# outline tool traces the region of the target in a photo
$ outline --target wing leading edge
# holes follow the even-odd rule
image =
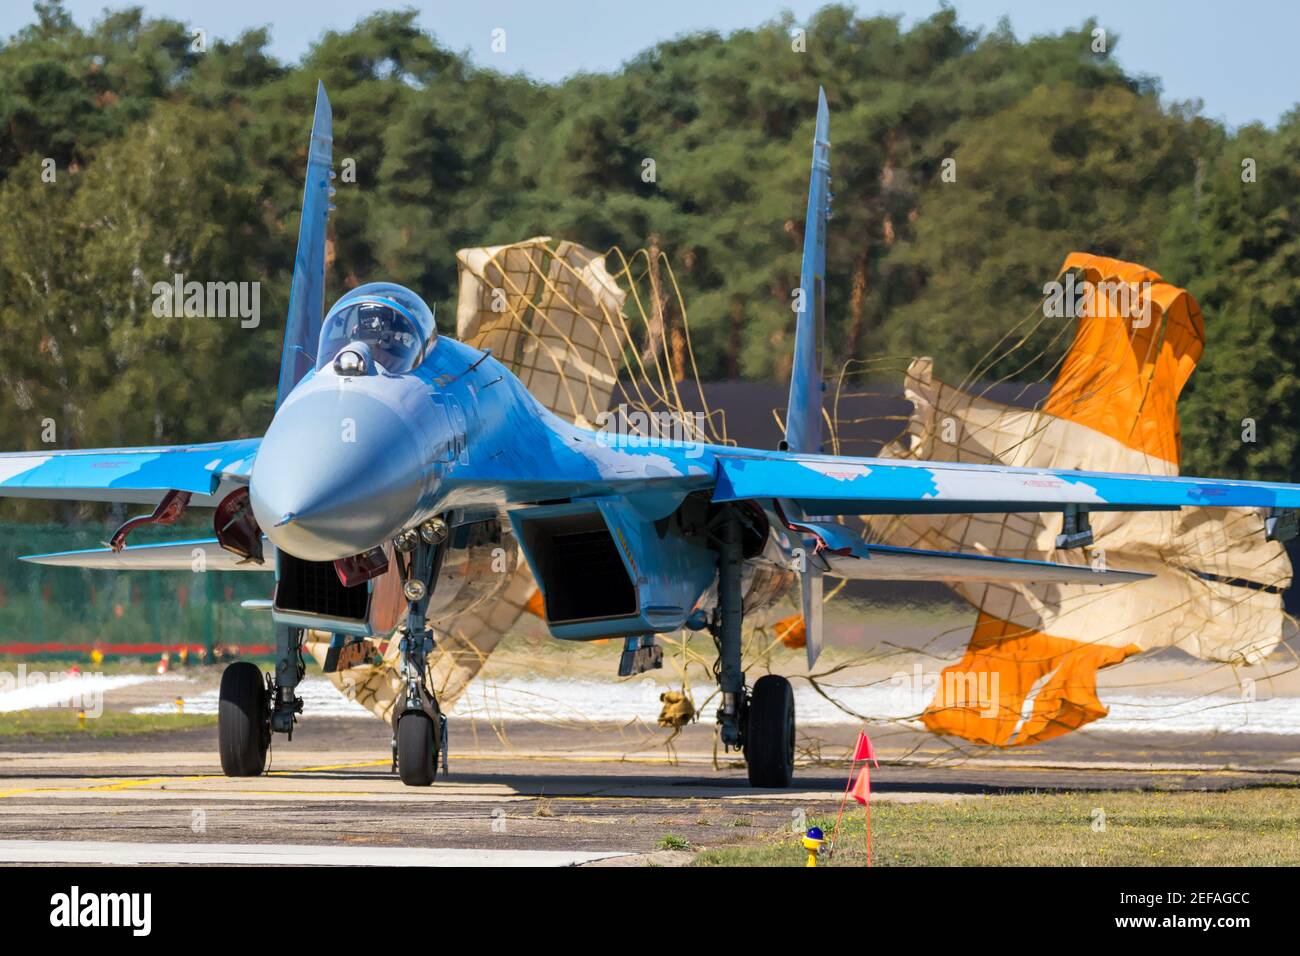
[[[15,453],[0,455],[0,497],[148,504],[156,504],[167,491],[174,490],[193,493],[195,505],[213,505],[222,493],[248,482],[260,439],[246,439],[198,445]]]
[[[262,540],[265,560],[261,563],[249,561],[221,547],[215,538],[130,546],[117,553],[109,548],[90,549],[22,556],[19,560],[40,565],[105,570],[189,571],[275,571],[275,548],[267,539]]]
[[[1064,509],[1070,504],[1088,510],[1173,510],[1183,507],[1248,507],[1300,509],[1300,485],[1189,477],[1164,477],[937,462],[925,462],[759,452],[749,455],[717,455],[715,502],[780,498],[793,501],[808,514],[825,515],[1041,512]]]

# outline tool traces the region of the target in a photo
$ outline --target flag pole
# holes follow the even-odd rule
[[[851,761],[850,771],[839,809],[831,840],[831,854],[832,858],[837,845],[838,831],[854,776],[857,761],[855,759]]]
[[[866,838],[867,868],[872,866],[871,818],[870,799],[870,778],[869,774],[870,766],[870,760],[864,764],[864,770],[867,780],[867,795],[868,799],[864,806],[866,815]]]
[[[868,868],[872,865],[870,799],[871,795],[870,769],[873,762],[878,766],[878,761],[870,740],[864,731],[860,731],[858,742],[853,755],[853,767],[860,759],[863,764],[862,770],[856,781],[852,782],[849,790],[855,799],[864,806],[866,813],[866,823],[865,830],[867,861]],[[838,817],[834,834],[837,834],[840,821]],[[841,818],[846,799],[841,804],[840,812]],[[853,781],[852,771],[849,780]]]
[[[850,770],[844,794],[842,798],[831,840],[831,854],[832,857],[837,844],[838,832],[849,793],[852,787],[856,765],[860,759],[874,759],[874,751],[864,730],[860,729],[851,758]]]

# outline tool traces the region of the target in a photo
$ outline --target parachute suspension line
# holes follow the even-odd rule
[[[1191,634],[1182,619],[1196,620],[1211,605],[1226,619],[1265,623],[1261,642],[1249,641],[1220,660],[1230,669],[1246,660],[1258,661],[1259,648],[1273,645],[1276,632],[1266,615],[1292,620],[1280,607],[1262,608],[1259,597],[1290,577],[1273,555],[1244,545],[1258,538],[1259,516],[1244,512],[1216,516],[1210,526],[1163,513],[1150,516],[1142,540],[1169,540],[1170,547],[1146,559],[1163,562],[1162,572],[1183,595],[1167,605],[1156,602],[1137,618],[1106,614],[1113,602],[1102,591],[1060,594],[1042,611],[1034,587],[969,586],[956,589],[964,600],[978,609],[996,601],[1009,621],[1000,633],[981,636],[989,661],[1056,667],[1060,653],[1045,645],[1014,645],[1039,633],[1054,634],[1050,621],[1066,615],[1095,623],[1087,634],[1069,634],[1079,647],[1105,649],[1128,645],[1150,630]],[[900,437],[887,444],[882,456],[1050,464],[1062,440],[1061,424],[1023,400],[1030,389],[1058,380],[1078,343],[1065,350],[1060,343],[1078,328],[1070,322],[1042,336],[1046,312],[1037,306],[972,368],[959,389],[929,378],[929,365],[908,372],[906,388],[916,407]],[[1121,357],[1133,354],[1140,367],[1127,377],[1104,348],[1093,355],[1092,388],[1079,399],[1116,405],[1134,420],[1117,419],[1110,430],[1098,431],[1099,442],[1113,433],[1150,461],[1156,474],[1168,465],[1155,462],[1135,438],[1139,416],[1156,414],[1150,397],[1157,386],[1156,358],[1171,348],[1179,348],[1175,299],[1161,298],[1158,324],[1138,339],[1136,329],[1108,332],[1104,343],[1127,331],[1127,340],[1116,345]],[[989,516],[951,520],[935,517],[868,518],[872,540],[950,550],[969,548],[971,529],[1001,553],[1019,556],[1022,545],[1033,552],[1036,516]],[[849,418],[850,402],[879,393],[868,385],[880,364],[846,362],[840,372],[833,419],[836,433],[855,425],[898,420],[892,415]],[[941,635],[905,652],[932,655],[938,663],[952,661]],[[1013,408],[988,397],[991,389],[1009,382],[1023,382]],[[1043,737],[1077,726],[1048,710],[1033,716],[1044,723]],[[1270,662],[1270,671],[1297,669],[1300,659],[1284,644]],[[963,441],[940,440],[939,423],[948,417],[958,422]],[[1250,586],[1225,590],[1223,576],[1264,584],[1264,591]],[[1122,526],[1131,516],[1107,515],[1104,523]],[[1195,572],[1169,564],[1180,555]],[[1038,378],[1024,376],[1029,369],[1045,372]],[[1021,711],[1003,716],[1021,723]],[[1135,560],[1120,550],[1115,561]],[[1088,432],[1066,432],[1086,441]],[[842,433],[840,448],[852,442]],[[846,666],[859,666],[874,654]],[[811,681],[822,689],[824,677]],[[828,698],[840,690],[826,687]],[[983,377],[996,370],[995,380]]]

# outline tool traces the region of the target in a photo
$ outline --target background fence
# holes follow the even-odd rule
[[[272,574],[219,571],[192,572],[102,571],[36,565],[18,560],[19,556],[101,546],[113,530],[104,526],[65,526],[0,523],[0,655],[83,658],[98,648],[106,657],[123,656],[197,655],[200,660],[271,653],[274,641],[268,614],[242,610],[240,601],[272,596]],[[147,541],[179,540],[208,536],[206,529],[179,527],[148,529]],[[133,544],[146,543],[144,533]]]

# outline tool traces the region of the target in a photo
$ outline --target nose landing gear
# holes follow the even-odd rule
[[[427,624],[427,609],[449,541],[448,525],[439,518],[421,525],[418,535],[398,540],[398,563],[404,579],[403,591],[408,603],[406,623],[399,629],[405,694],[394,711],[393,750],[394,764],[403,783],[409,786],[429,786],[435,781],[439,754],[443,754],[445,770],[445,721],[433,692],[427,685],[427,659],[434,646],[434,634]],[[402,558],[403,545],[409,556]]]

